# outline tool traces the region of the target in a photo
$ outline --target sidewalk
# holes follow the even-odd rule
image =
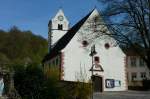
[[[150,99],[150,91],[121,91],[119,92],[108,92],[98,93],[94,93],[94,99]]]

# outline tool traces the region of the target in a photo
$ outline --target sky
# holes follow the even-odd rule
[[[33,32],[34,34],[39,35],[47,39],[48,33],[48,23],[51,18],[54,17],[57,12],[60,8],[64,10],[65,15],[69,21],[71,25],[71,26],[75,24],[77,22],[83,17],[96,7],[97,9],[101,9],[102,7],[102,5],[96,0],[0,0],[0,29],[8,31],[11,27],[16,26],[20,29],[23,30],[29,30]]]

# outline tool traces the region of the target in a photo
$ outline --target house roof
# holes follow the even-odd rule
[[[124,52],[127,56],[146,56],[147,52],[146,54],[146,49],[140,45],[138,44],[133,44],[133,45],[128,47],[122,48]]]
[[[59,54],[61,50],[67,46],[67,45],[71,40],[80,28],[88,18],[94,10],[94,9],[79,21],[69,30],[68,31],[63,37],[59,39],[57,43],[56,43],[54,47],[53,45],[53,48],[49,51],[51,52],[47,54],[42,61],[42,63],[50,59]]]

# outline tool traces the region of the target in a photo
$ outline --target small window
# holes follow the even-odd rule
[[[63,30],[63,25],[62,24],[58,24],[58,30]]]
[[[49,63],[49,69],[51,67],[51,63]]]
[[[60,59],[56,58],[56,63],[57,67],[59,64],[59,60]]]
[[[146,72],[141,72],[141,77],[142,79],[146,79]]]
[[[52,66],[55,66],[55,60],[52,61]]]
[[[144,61],[141,57],[139,63],[140,67],[143,67],[144,65]]]
[[[137,78],[137,74],[138,73],[135,72],[131,73],[131,77],[132,81],[136,79]]]
[[[99,63],[99,57],[97,56],[94,57],[94,62]]]
[[[131,63],[130,64],[132,67],[136,67],[136,57],[131,57],[130,60]]]
[[[85,40],[83,40],[82,43],[83,47],[87,47],[88,46],[88,42]]]
[[[105,43],[105,45],[104,45],[106,49],[109,49],[110,47],[109,43]]]

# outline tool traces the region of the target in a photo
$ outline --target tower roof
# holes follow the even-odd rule
[[[66,21],[68,21],[67,17],[65,15],[63,10],[61,9],[60,8],[56,14],[52,19],[53,20],[57,19],[58,16],[63,16]]]
[[[69,25],[69,22],[67,18],[64,13],[63,9],[61,8],[57,11],[56,15],[51,18],[48,23],[48,26],[50,26],[52,22],[56,22],[54,21],[58,20],[59,15],[60,16],[63,16],[64,21],[68,23]]]

